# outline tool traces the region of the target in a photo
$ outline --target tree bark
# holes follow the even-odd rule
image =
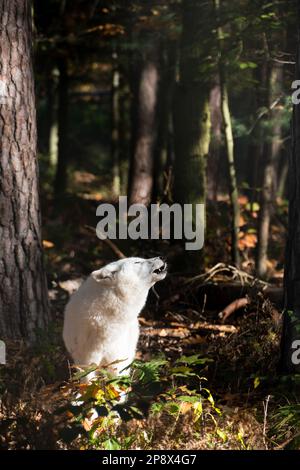
[[[151,198],[153,185],[153,171],[154,151],[157,133],[157,102],[159,82],[159,74],[158,43],[150,37],[144,47],[144,52],[141,61],[137,88],[133,90],[135,103],[133,105],[133,125],[134,129],[133,136],[133,153],[130,166],[129,189],[129,198],[130,204],[139,203],[147,205],[151,202]]]
[[[0,338],[22,338],[30,342],[35,340],[38,330],[46,328],[49,318],[46,278],[43,265],[42,252],[40,211],[38,184],[38,170],[36,154],[36,120],[34,86],[32,63],[31,2],[27,0],[0,0],[1,42],[0,103],[0,227]]]
[[[295,348],[295,341],[300,340],[300,235],[300,134],[300,104],[294,104],[293,108],[292,125],[292,141],[289,165],[288,178],[289,200],[289,208],[288,229],[286,251],[284,283],[284,301],[285,307],[283,328],[281,346],[281,353],[280,370],[284,373],[300,373],[300,365],[293,360],[293,354],[299,347]],[[300,80],[300,9],[298,5],[298,30],[295,80]]]

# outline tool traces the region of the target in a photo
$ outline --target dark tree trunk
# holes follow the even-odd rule
[[[292,125],[292,142],[289,165],[288,181],[289,195],[289,212],[285,267],[284,291],[285,303],[284,320],[281,347],[282,351],[280,367],[282,373],[300,373],[300,365],[293,361],[293,354],[299,347],[299,342],[296,348],[294,341],[300,340],[300,235],[300,135],[300,104],[294,104],[293,108]],[[295,79],[300,80],[300,9],[298,9],[298,32],[296,66],[296,75]]]
[[[206,199],[206,162],[208,155],[210,139],[210,119],[209,98],[211,77],[210,72],[211,33],[208,25],[212,19],[212,10],[206,2],[185,0],[182,5],[183,22],[180,49],[179,72],[180,76],[175,93],[174,106],[174,136],[175,152],[174,175],[174,202],[181,204],[192,204],[194,208],[192,221],[195,228],[197,224],[195,204],[204,204]],[[187,251],[182,262],[189,271],[199,272],[203,267],[203,250]],[[201,225],[205,225],[205,220],[200,220]]]
[[[175,75],[177,48],[175,42],[168,42],[161,45],[161,76],[158,100],[158,114],[157,112],[158,125],[157,138],[154,155],[154,174],[153,191],[152,198],[154,203],[164,198],[166,189],[168,175],[170,170],[170,155],[172,144],[171,130],[172,120],[172,103],[175,81]]]
[[[57,165],[54,186],[54,198],[59,201],[64,196],[67,186],[68,153],[68,119],[69,101],[68,97],[69,81],[67,65],[67,59],[63,56],[59,61],[58,65],[59,71],[58,96],[58,146]]]
[[[41,226],[38,187],[38,169],[36,155],[36,123],[34,85],[32,66],[31,4],[30,0],[0,0],[1,37],[0,120],[0,270],[0,338],[23,338],[30,342],[35,341],[37,330],[46,328],[49,317],[46,280],[42,257]]]
[[[149,204],[151,200],[153,181],[154,152],[157,133],[157,104],[159,80],[159,70],[158,45],[150,35],[149,40],[144,47],[143,56],[141,60],[139,73],[137,78],[138,84],[133,90],[133,135],[132,154],[129,179],[129,198],[130,204],[137,203]]]
[[[206,46],[202,44],[202,33],[200,38],[199,33],[210,15],[210,9],[199,2],[193,1],[183,1],[183,28],[180,49],[180,78],[175,94],[174,117],[175,157],[174,180],[174,195],[175,201],[181,204],[188,203],[204,203],[206,194],[206,161],[210,139],[210,126],[209,95],[210,87],[208,74],[201,70],[199,65],[207,62],[207,53]]]
[[[269,113],[273,123],[272,132],[272,142],[267,145],[266,150],[266,160],[263,172],[263,178],[261,194],[261,204],[259,216],[258,233],[257,262],[257,274],[261,277],[265,277],[267,270],[267,262],[268,248],[270,233],[270,226],[276,193],[277,173],[282,143],[281,142],[281,131],[282,113],[281,106],[276,105]],[[269,87],[270,92],[269,101],[269,107],[272,107],[277,100],[279,100],[282,92],[283,73],[282,64],[274,64],[270,72]]]

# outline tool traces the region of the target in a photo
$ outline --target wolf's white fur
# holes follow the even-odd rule
[[[149,289],[158,281],[166,277],[166,264],[159,258],[146,259],[132,257],[123,259],[109,264],[100,270],[94,271],[71,298],[65,309],[63,336],[66,347],[74,360],[75,364],[85,366],[92,364],[102,366],[114,363],[116,361],[123,361],[113,365],[114,373],[118,374],[132,362],[134,358],[139,334],[138,316],[146,301]]]

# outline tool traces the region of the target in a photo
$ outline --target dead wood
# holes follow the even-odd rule
[[[235,300],[225,307],[225,309],[219,313],[219,317],[221,318],[223,322],[225,322],[229,316],[233,314],[236,311],[246,306],[250,303],[249,298],[245,297],[244,298],[240,298]]]

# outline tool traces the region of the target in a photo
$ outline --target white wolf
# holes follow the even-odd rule
[[[115,374],[119,375],[124,368],[128,367],[134,358],[139,334],[138,316],[146,301],[149,289],[158,281],[164,279],[167,273],[167,264],[160,258],[145,259],[132,257],[113,262],[92,273],[71,298],[65,309],[63,336],[66,347],[76,364],[84,366],[95,364],[99,366],[104,366],[114,363],[112,367]]]

